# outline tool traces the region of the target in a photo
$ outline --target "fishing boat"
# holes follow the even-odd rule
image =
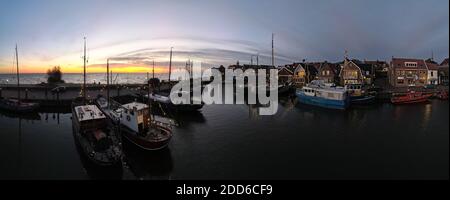
[[[157,150],[165,148],[169,143],[172,137],[172,131],[171,124],[169,124],[156,120],[154,116],[152,117],[150,110],[150,103],[146,104],[134,101],[126,104],[121,104],[109,98],[109,80],[107,80],[107,98],[101,97],[101,96],[97,98],[96,103],[109,119],[120,128],[121,135],[135,145],[145,150]],[[150,87],[148,87],[148,96],[150,96]],[[107,62],[107,69],[109,66],[109,62]]]
[[[342,110],[347,109],[350,103],[350,99],[346,90],[342,87],[330,86],[325,84],[321,81],[315,80],[300,89],[296,90],[296,95],[300,103],[316,106],[333,109],[340,109]]]
[[[365,105],[372,104],[374,103],[376,99],[375,95],[371,94],[368,94],[365,89],[364,89],[362,84],[348,84],[344,87],[348,93],[350,99],[351,105]],[[374,93],[376,92],[371,92]]]
[[[91,104],[86,98],[86,40],[84,46],[84,80],[82,92],[83,95],[74,99],[71,106],[72,116],[72,127],[75,140],[77,145],[79,146],[86,157],[94,163],[100,166],[111,166],[121,164],[122,156],[121,142],[116,125],[112,126],[105,114],[95,104]]]
[[[26,113],[34,111],[39,107],[39,103],[22,102],[20,96],[20,79],[19,72],[18,55],[17,44],[15,50],[15,51],[17,75],[17,99],[9,98],[0,98],[0,109],[7,111],[14,112],[22,113]]]
[[[400,94],[396,94],[391,97],[391,102],[394,104],[405,104],[420,103],[428,101],[428,98],[432,96],[432,94],[427,94],[420,92],[412,91],[408,91],[410,92]]]
[[[171,125],[152,119],[149,107],[147,104],[137,102],[133,102],[121,105],[113,100],[110,100],[111,104],[111,109],[107,108],[108,103],[103,103],[102,108],[108,117],[120,126],[120,130],[123,137],[144,150],[157,150],[162,149],[168,145],[172,137],[172,132]],[[99,98],[96,102],[105,101],[107,100]]]
[[[80,100],[76,99],[72,105],[72,124],[74,136],[78,145],[86,156],[95,164],[102,166],[110,166],[120,164],[122,157],[121,142],[116,130],[108,124],[108,119],[102,111],[95,105],[83,104]]]

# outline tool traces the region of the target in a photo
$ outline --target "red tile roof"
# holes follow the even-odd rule
[[[427,65],[428,70],[438,70],[438,65],[439,64],[426,62],[426,67]]]
[[[425,61],[421,59],[417,59],[403,58],[392,58],[392,59],[391,63],[393,68],[398,69],[423,69],[427,70],[427,68],[425,64]],[[413,62],[417,63],[417,66],[415,67],[407,67],[405,63],[407,63],[408,62]]]

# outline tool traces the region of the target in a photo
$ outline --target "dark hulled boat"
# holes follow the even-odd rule
[[[80,146],[86,156],[94,163],[103,166],[109,166],[121,163],[122,156],[121,143],[117,131],[114,126],[109,126],[108,119],[102,111],[95,105],[83,104],[83,98],[76,98],[72,105],[72,121],[73,133],[78,145]]]
[[[376,98],[375,96],[371,95],[365,95],[367,96],[351,97],[350,96],[350,101],[352,105],[366,105],[373,104],[375,102]]]
[[[172,102],[168,93],[154,91],[148,95],[144,95],[144,98],[149,99],[151,103],[152,103],[156,105],[162,105],[166,107],[167,109],[175,111],[186,112],[191,112],[198,111],[203,108],[204,104],[205,103],[200,100],[202,99],[198,100],[202,103],[198,104],[175,104]],[[192,96],[191,100],[194,98]]]
[[[0,109],[7,111],[13,112],[26,113],[35,111],[39,106],[39,104],[37,103],[33,103],[23,102],[17,99],[6,98],[2,98],[1,100],[0,98]]]
[[[100,166],[111,166],[123,163],[122,162],[122,152],[120,136],[119,137],[117,127],[112,125],[112,124],[103,112],[95,104],[89,104],[86,98],[86,41],[85,39],[84,48],[84,82],[82,90],[83,96],[74,99],[71,106],[72,116],[72,126],[73,132],[76,142],[79,146],[84,154],[94,163]]]
[[[25,113],[35,111],[39,106],[39,104],[37,103],[22,102],[20,98],[20,78],[19,74],[18,53],[17,46],[16,44],[15,53],[16,58],[17,78],[17,89],[18,94],[17,99],[7,98],[0,98],[0,109],[11,112]]]
[[[360,84],[349,84],[345,85],[345,88],[348,92],[350,100],[351,105],[367,105],[372,104],[375,102],[376,98],[375,94],[373,94],[377,92],[373,91],[368,93],[364,85]]]

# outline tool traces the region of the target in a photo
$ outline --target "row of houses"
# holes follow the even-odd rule
[[[318,62],[308,63],[304,62],[300,63],[295,63],[279,67],[279,80],[281,83],[286,82],[292,82],[295,86],[300,87],[313,80],[321,80],[327,83],[333,83],[337,85],[342,85],[365,84],[371,85],[376,77],[377,71],[383,71],[387,66],[385,62],[379,61],[367,61],[351,60],[347,58],[344,61],[336,63],[322,62]]]
[[[396,87],[435,85],[440,84],[448,85],[448,58],[443,61],[439,64],[431,59],[424,60],[422,59],[394,58],[389,62],[376,60],[372,61],[352,59],[345,58],[342,62],[332,63],[326,61],[322,62],[299,62],[277,67],[278,68],[279,84],[292,83],[297,87],[301,87],[313,80],[321,80],[327,83],[332,83],[343,86],[348,85],[373,85],[376,78],[384,78],[388,79],[390,85]],[[229,69],[272,69],[276,67],[268,65],[240,65],[239,62],[237,64],[228,66]],[[219,69],[223,73],[225,68],[222,65]]]
[[[298,88],[313,80],[321,80],[327,83],[332,83],[343,86],[348,85],[373,85],[376,78],[383,78],[387,76],[390,86],[397,87],[435,85],[441,84],[448,85],[448,75],[449,69],[448,62],[448,58],[443,60],[440,65],[431,59],[424,60],[420,59],[392,58],[389,64],[383,61],[361,61],[355,59],[351,60],[345,57],[344,61],[336,63],[323,62],[305,63],[295,63],[279,67],[279,79],[281,83],[292,81]]]
[[[434,85],[442,84],[443,85],[448,85],[448,58],[441,62],[441,64],[436,63],[433,59],[429,59],[425,60],[421,59],[399,58],[392,58],[389,68],[389,82],[392,86],[397,87],[417,86]]]

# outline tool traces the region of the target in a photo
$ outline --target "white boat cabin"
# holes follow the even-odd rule
[[[338,87],[327,85],[322,82],[318,81],[312,81],[312,82],[303,87],[302,87],[301,91],[302,91],[304,95],[314,97],[333,100],[345,100],[347,97],[347,93],[346,89],[342,87]]]
[[[116,109],[111,112],[112,116],[117,120],[119,120],[121,124],[127,127],[133,131],[137,133],[142,131],[149,127],[149,107],[145,104],[136,102],[132,102],[132,103],[125,104],[120,107],[121,108]]]

